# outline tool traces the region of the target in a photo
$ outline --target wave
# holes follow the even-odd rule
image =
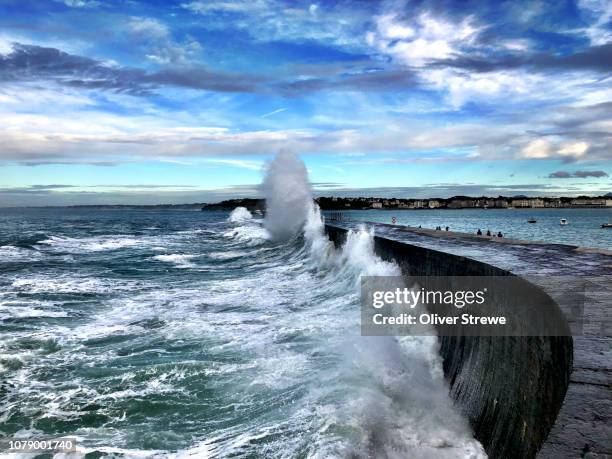
[[[131,291],[138,287],[142,286],[143,282],[139,281],[129,280],[106,279],[87,276],[80,277],[68,275],[64,275],[52,277],[36,274],[38,275],[25,275],[14,279],[10,285],[20,293],[37,294],[43,293],[80,294],[100,294],[119,291]]]
[[[44,255],[37,251],[29,248],[25,248],[8,245],[0,246],[0,262],[25,262],[34,261],[42,259]]]
[[[167,254],[163,255],[157,255],[153,257],[153,259],[164,262],[173,263],[176,267],[181,268],[187,268],[195,266],[194,264],[189,261],[190,260],[197,257],[197,255],[191,254]]]
[[[234,223],[239,223],[247,221],[252,220],[253,216],[245,207],[236,207],[231,213],[228,219],[229,222]]]
[[[54,236],[50,236],[49,238],[38,242],[38,244],[49,246],[54,250],[71,253],[108,251],[137,246],[142,244],[142,240],[131,237],[116,237],[112,236],[81,238],[75,238]]]
[[[260,376],[251,383],[283,391],[297,386],[308,387],[307,392],[282,426],[247,426],[220,433],[217,438],[205,441],[200,447],[222,457],[257,451],[244,446],[274,437],[277,430],[310,428],[313,432],[313,444],[308,448],[300,443],[283,442],[270,445],[272,456],[291,456],[307,449],[306,457],[354,457],[479,458],[486,457],[482,446],[474,439],[467,421],[453,406],[443,374],[436,337],[359,337],[359,285],[361,276],[399,276],[402,272],[396,264],[382,260],[374,252],[374,232],[364,226],[348,232],[345,244],[337,250],[324,233],[324,223],[317,205],[311,205],[301,236],[276,246],[282,260],[263,261],[263,269],[253,281],[244,278],[234,286],[227,285],[228,290],[244,289],[251,303],[276,304],[275,327],[258,331],[252,340],[261,344],[285,340],[279,330],[288,329],[292,338],[299,336],[317,341],[316,351],[336,362],[326,371],[311,368],[309,353],[267,353],[254,360]],[[241,294],[234,298],[222,289],[215,297],[219,304],[240,303]],[[241,308],[227,321],[245,322],[245,310]],[[260,289],[260,285],[273,285],[278,297]],[[241,352],[248,352],[249,345],[241,338]],[[260,308],[256,308],[260,320],[267,320]],[[316,381],[304,377],[310,372],[316,374]],[[302,310],[298,305],[309,304],[310,310]],[[289,311],[277,305],[288,304]],[[311,333],[319,329],[320,338]],[[292,292],[305,297],[294,298]],[[332,432],[345,432],[338,437]]]

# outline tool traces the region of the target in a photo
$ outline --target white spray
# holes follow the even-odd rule
[[[234,223],[240,223],[248,221],[252,219],[252,215],[250,211],[244,207],[236,207],[231,213],[228,219],[229,222]]]
[[[264,224],[274,241],[286,241],[301,231],[307,218],[309,210],[312,204],[311,190],[305,165],[295,153],[283,150],[268,164],[266,175],[262,187],[266,200],[266,215]]]
[[[378,456],[390,458],[409,456],[422,459],[434,457],[447,458],[461,457],[480,458],[486,457],[481,445],[473,439],[467,422],[454,408],[445,383],[435,337],[370,337],[348,336],[337,351],[346,356],[340,368],[339,377],[360,383],[350,387],[352,401],[327,410],[330,418],[360,433],[360,440],[339,454],[321,452],[320,456]],[[374,252],[374,232],[363,227],[348,232],[346,241],[341,250],[336,251],[325,234],[323,221],[318,206],[313,203],[306,168],[297,155],[281,151],[269,165],[263,186],[267,202],[267,212],[264,224],[272,240],[284,241],[302,232],[310,258],[330,282],[342,289],[357,290],[361,276],[401,276],[401,269],[394,263],[383,261]],[[246,213],[236,210],[235,218]]]

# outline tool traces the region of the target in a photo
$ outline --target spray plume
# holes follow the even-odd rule
[[[282,149],[268,165],[262,189],[266,199],[266,215],[264,225],[274,241],[286,241],[299,232],[303,228],[312,204],[312,197],[306,167],[299,157],[295,153]]]

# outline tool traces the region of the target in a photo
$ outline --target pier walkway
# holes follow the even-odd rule
[[[589,249],[566,245],[499,238],[376,223],[367,223],[368,227],[374,227],[376,236],[398,241],[408,244],[470,258],[506,270],[523,277],[542,288],[553,299],[557,300],[560,280],[572,277],[580,280],[585,286],[585,298],[582,335],[573,337],[574,344],[573,367],[567,392],[556,421],[546,441],[538,454],[539,458],[612,458],[612,252],[599,249]],[[358,222],[335,222],[331,225],[348,229],[358,227]]]

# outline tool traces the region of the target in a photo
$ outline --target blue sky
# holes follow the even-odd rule
[[[316,194],[422,197],[467,195],[596,195],[612,191],[612,1],[545,2],[317,1],[246,0],[228,1],[197,0],[169,1],[52,0],[44,1],[0,1],[0,206],[123,203],[171,203],[215,201],[230,197],[257,195],[265,162],[281,149],[295,150],[305,160]]]

